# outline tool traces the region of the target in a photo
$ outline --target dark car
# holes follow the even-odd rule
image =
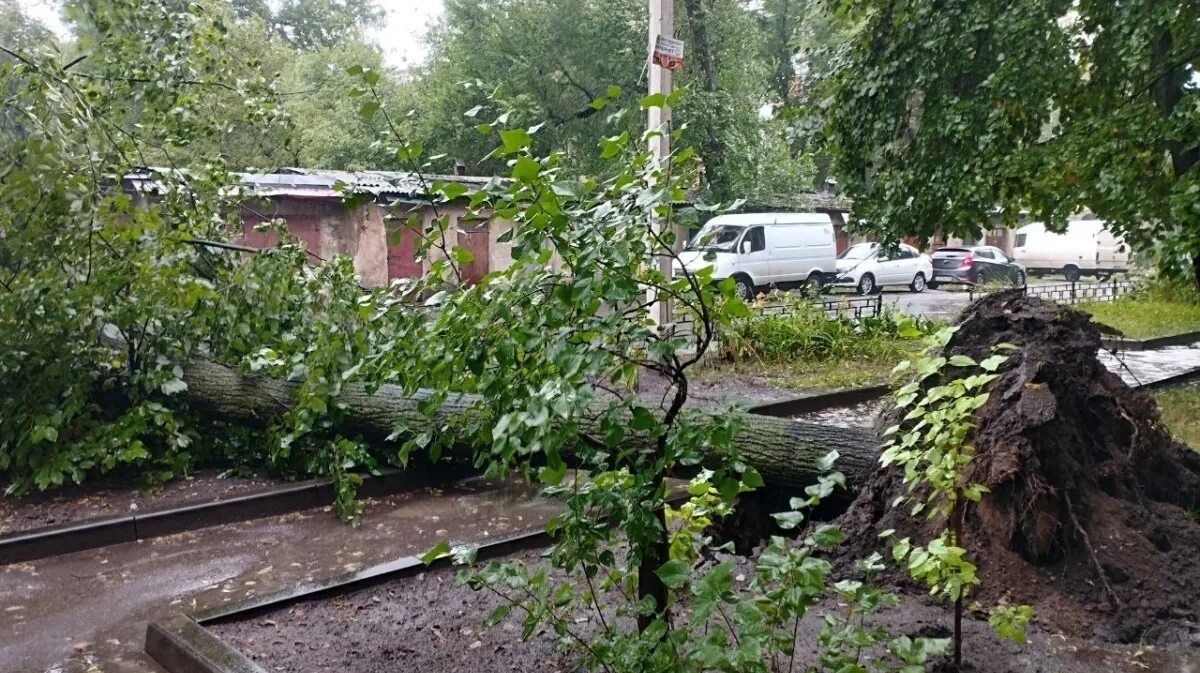
[[[997,248],[990,246],[972,246],[968,247],[949,247],[940,249],[932,253],[933,277],[928,284],[928,288],[935,289],[941,284],[958,283],[979,285],[995,283],[1006,284],[1022,288],[1026,282],[1026,274],[1024,268]]]

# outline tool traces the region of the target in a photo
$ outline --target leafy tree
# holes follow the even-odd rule
[[[23,52],[53,44],[54,37],[50,30],[34,18],[26,16],[17,0],[0,0],[0,45],[9,51]],[[15,58],[7,54],[0,54],[0,62],[11,61]]]
[[[484,137],[471,130],[482,118],[493,119],[504,113],[508,122],[529,125],[547,122],[537,139],[539,149],[562,148],[569,164],[586,174],[599,164],[593,139],[601,135],[639,137],[645,120],[605,101],[611,97],[624,104],[646,88],[646,4],[638,0],[489,0],[482,2],[448,1],[444,25],[431,36],[431,56],[426,67],[417,71],[414,133],[427,145],[448,153],[442,169],[455,159],[482,157],[491,149]],[[800,153],[780,150],[788,143],[787,128],[758,114],[769,97],[769,69],[761,57],[763,36],[751,12],[734,0],[689,0],[680,14],[678,33],[688,41],[687,67],[675,77],[676,88],[688,91],[687,106],[674,115],[674,124],[683,131],[682,144],[695,147],[703,158],[703,180],[714,198],[722,200],[763,195],[766,190],[805,191],[811,186],[809,160]],[[497,162],[488,160],[473,169],[478,172],[498,171]],[[610,97],[609,86],[615,86],[623,95]],[[463,118],[463,109],[475,112]]]
[[[27,133],[0,127],[0,224],[0,329],[9,345],[0,356],[0,376],[8,385],[0,397],[0,470],[11,491],[50,487],[115,471],[132,472],[147,482],[171,478],[206,460],[273,468],[280,473],[328,473],[343,486],[354,482],[345,470],[368,461],[354,442],[312,442],[313,413],[330,389],[319,372],[370,342],[353,299],[361,294],[349,260],[337,260],[316,272],[304,272],[305,252],[296,244],[244,261],[197,242],[223,239],[241,230],[234,180],[217,155],[179,165],[196,144],[209,147],[228,119],[241,117],[250,126],[271,122],[270,93],[254,81],[226,79],[223,32],[219,18],[194,5],[182,9],[171,1],[99,0],[74,8],[77,21],[98,28],[87,35],[83,59],[65,60],[51,52],[13,55],[16,62],[0,66],[0,84],[10,93],[4,105],[22,116]],[[212,425],[180,403],[182,364],[194,356],[250,367],[267,343],[288,343],[294,337],[307,346],[312,385],[294,416],[255,443],[249,430]],[[170,163],[129,183],[120,178],[160,160]]]
[[[377,25],[383,20],[385,13],[374,0],[283,0],[272,13],[268,6],[256,0],[237,0],[241,15],[256,15],[267,21],[277,35],[281,36],[286,43],[300,50],[307,51],[336,47],[347,42],[362,41],[364,29]]]
[[[385,130],[377,120],[368,119],[359,114],[359,101],[346,95],[360,78],[347,75],[347,69],[355,65],[368,69],[380,78],[375,87],[377,95],[393,109],[410,109],[413,105],[411,87],[399,82],[394,74],[386,68],[377,47],[361,42],[350,42],[338,46],[295,55],[281,75],[279,88],[284,94],[284,108],[290,117],[295,130],[292,142],[296,151],[294,165],[316,168],[352,170],[397,168],[391,153],[376,140]]]
[[[36,50],[40,50],[53,44],[53,35],[46,27],[36,20],[25,15],[16,0],[0,0],[0,72],[18,65],[23,54],[30,54]],[[18,111],[7,106],[0,108],[0,128],[15,135],[24,133],[27,122]],[[15,89],[10,85],[0,90],[7,97],[13,95]]]
[[[635,0],[604,2],[596,0],[448,0],[443,25],[430,35],[429,63],[418,72],[416,113],[417,135],[427,145],[448,154],[443,168],[456,159],[467,161],[486,156],[492,148],[489,139],[473,130],[480,117],[507,114],[508,122],[527,126],[547,122],[537,139],[540,148],[561,148],[570,162],[585,172],[597,163],[595,139],[604,135],[639,134],[643,122],[635,116],[592,102],[609,99],[609,86],[616,86],[628,96],[636,95],[644,68],[646,7]],[[485,161],[472,171],[482,173],[498,170],[500,161]]]
[[[977,235],[997,207],[1012,221],[1023,208],[1055,230],[1064,229],[1068,215],[1085,208],[1100,215],[1138,251],[1155,251],[1164,271],[1191,274],[1200,285],[1200,101],[1196,75],[1200,53],[1200,8],[1194,2],[1041,0],[1017,4],[991,1],[841,0],[834,3],[841,20],[862,23],[830,92],[828,129],[839,172],[855,201],[858,216],[889,236]]]

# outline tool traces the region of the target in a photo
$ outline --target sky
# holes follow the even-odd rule
[[[426,26],[440,15],[443,7],[442,0],[377,0],[377,4],[387,12],[386,24],[370,32],[371,38],[381,46],[388,64],[400,68],[421,63],[425,59],[426,47],[423,41]],[[60,35],[67,35],[67,29],[61,20],[59,12],[59,0],[17,0],[27,14],[36,18]]]

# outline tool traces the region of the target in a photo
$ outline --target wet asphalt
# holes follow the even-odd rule
[[[342,523],[326,508],[212,528],[25,563],[0,566],[0,671],[7,673],[42,671],[57,673],[143,673],[162,670],[142,652],[147,621],[176,612],[189,613],[306,584],[317,583],[407,555],[419,555],[440,541],[461,542],[542,527],[557,508],[522,485],[467,482],[448,489],[411,492],[370,501],[361,524],[356,528]]]

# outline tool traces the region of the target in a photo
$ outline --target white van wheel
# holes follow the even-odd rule
[[[915,293],[922,293],[926,288],[926,281],[922,272],[918,272],[910,285],[910,289]]]
[[[806,289],[818,290],[818,291],[822,289],[824,285],[824,279],[821,273],[815,271],[810,274],[805,283]]]
[[[875,291],[876,287],[874,276],[870,273],[864,273],[857,284],[857,292],[861,295],[870,295]]]
[[[1081,277],[1081,273],[1079,268],[1073,265],[1067,265],[1063,270],[1063,274],[1067,282],[1075,283],[1079,281]]]
[[[744,301],[749,302],[754,300],[756,294],[754,285],[747,277],[739,275],[735,277],[737,296]]]

